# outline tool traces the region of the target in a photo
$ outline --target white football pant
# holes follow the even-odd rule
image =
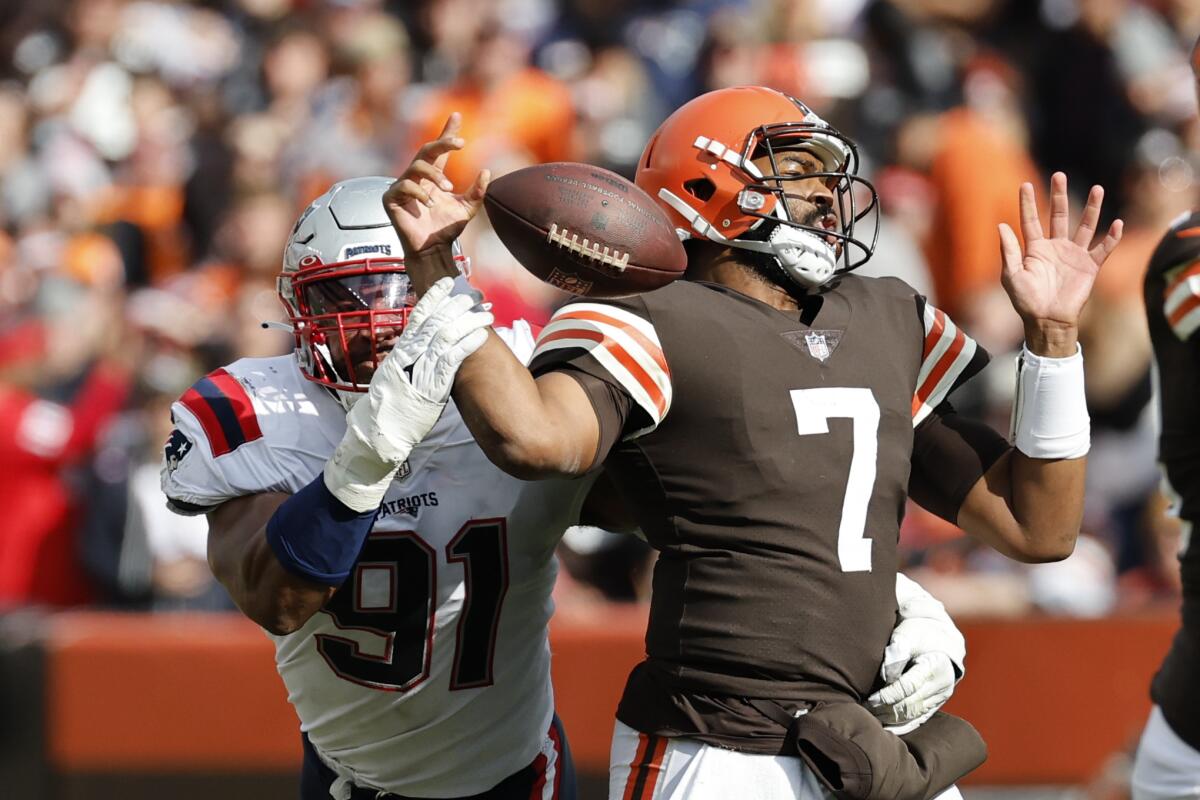
[[[618,721],[615,726],[610,757],[610,776],[608,800],[807,800],[832,800],[833,795],[828,793],[799,757],[748,754],[711,746],[686,738],[666,738],[642,734]],[[956,787],[951,787],[935,800],[963,800]]]
[[[1200,800],[1200,753],[1180,738],[1169,726],[1159,706],[1155,705],[1152,709],[1139,744],[1132,777],[1132,800]]]

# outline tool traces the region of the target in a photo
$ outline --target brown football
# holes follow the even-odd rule
[[[613,297],[650,291],[680,278],[686,267],[685,251],[666,215],[649,195],[628,180],[612,172],[582,163],[561,162],[530,166],[493,180],[483,201],[492,225],[502,242],[526,269],[551,285],[575,294],[596,297]]]

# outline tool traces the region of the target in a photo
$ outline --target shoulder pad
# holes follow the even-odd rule
[[[872,290],[903,299],[920,298],[924,299],[920,292],[902,278],[891,275],[866,275],[853,272],[845,276],[842,280],[857,280],[866,283]]]
[[[1174,269],[1188,264],[1200,259],[1200,212],[1192,212],[1175,220],[1155,250],[1150,261],[1149,272],[1155,274],[1164,274]]]
[[[651,424],[635,434],[647,433],[660,423],[670,409],[673,393],[671,374],[658,333],[639,295],[615,300],[592,301],[586,299],[566,304],[557,311],[540,334],[530,367],[535,375],[558,366],[570,365],[618,387],[631,398],[647,415]]]
[[[333,399],[313,396],[324,389],[303,380],[290,356],[268,359],[244,359],[201,378],[172,406],[173,431],[165,447],[161,475],[162,487],[174,509],[186,513],[212,507],[234,497],[268,491],[294,492],[313,478],[323,460],[320,454],[334,449],[317,409],[323,400],[336,407]]]
[[[911,407],[914,427],[918,425],[956,389],[984,368],[990,359],[990,355],[950,319],[948,315],[922,299],[921,303],[924,334],[922,357]]]
[[[248,443],[262,438],[262,433],[252,401],[244,386],[224,368],[219,368],[200,379],[180,397],[178,402],[189,411],[200,425],[213,457],[223,456]]]

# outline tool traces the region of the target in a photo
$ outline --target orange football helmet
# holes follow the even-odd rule
[[[877,208],[878,196],[870,182],[858,176],[859,158],[854,143],[793,97],[766,87],[749,86],[716,90],[697,97],[675,111],[651,137],[640,159],[635,180],[638,186],[657,199],[673,222],[681,238],[700,238],[773,256],[786,274],[803,287],[817,286],[866,262],[872,255],[878,235],[878,216],[873,215],[867,236],[860,236],[856,227]],[[833,192],[838,216],[838,228],[828,230],[791,219],[784,199],[788,181],[824,178]],[[824,172],[781,175],[774,155],[779,149],[799,146],[817,156],[824,166]],[[771,174],[764,174],[751,160],[764,155],[770,156]],[[859,203],[860,186],[867,191],[866,203]]]

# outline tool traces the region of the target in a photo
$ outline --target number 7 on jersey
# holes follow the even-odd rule
[[[869,388],[830,387],[792,390],[790,394],[797,418],[798,433],[802,436],[829,433],[828,421],[832,418],[850,418],[852,422],[853,449],[838,531],[838,557],[843,572],[871,571],[872,541],[864,536],[868,508],[875,483],[880,413],[878,405]]]

